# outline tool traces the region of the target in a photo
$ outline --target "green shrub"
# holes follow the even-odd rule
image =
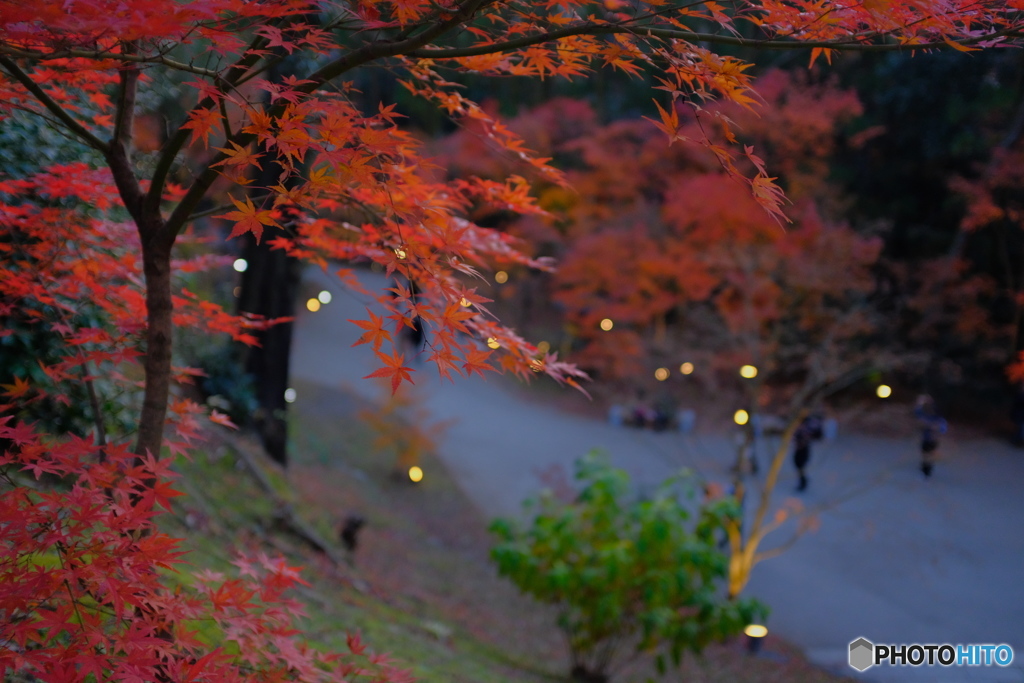
[[[207,339],[207,344],[195,349],[187,349],[189,360],[205,373],[199,383],[199,387],[209,405],[227,414],[236,425],[247,426],[258,408],[255,385],[252,377],[245,370],[236,344],[228,341],[217,343]]]
[[[619,668],[640,656],[654,656],[661,671],[668,660],[677,665],[686,649],[697,653],[710,642],[738,634],[747,624],[766,615],[766,607],[752,600],[728,601],[720,587],[727,571],[727,557],[717,548],[726,516],[739,514],[731,499],[703,505],[694,500],[692,483],[687,476],[677,476],[662,484],[650,499],[634,499],[627,473],[609,466],[606,459],[594,453],[576,462],[576,478],[582,488],[575,502],[563,503],[547,495],[538,500],[532,522],[527,527],[501,518],[490,527],[499,540],[491,552],[500,572],[524,592],[559,609],[558,624],[568,637],[574,680],[604,682]]]

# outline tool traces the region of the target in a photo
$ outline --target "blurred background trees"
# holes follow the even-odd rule
[[[1008,378],[1024,378],[1019,368],[1024,280],[1020,159],[1024,126],[1024,63],[1007,50],[972,54],[842,55],[828,69],[783,55],[762,72],[755,85],[764,102],[752,112],[732,103],[708,106],[698,116],[684,107],[678,111],[686,137],[728,141],[721,121],[728,120],[741,144],[752,144],[787,193],[791,225],[778,227],[722,170],[715,156],[699,145],[667,144],[652,112],[639,112],[628,80],[608,79],[585,95],[556,81],[524,98],[510,126],[535,150],[567,169],[569,188],[541,184],[538,197],[552,217],[490,215],[482,218],[530,241],[538,255],[556,256],[561,266],[555,275],[517,271],[493,290],[530,331],[602,380],[611,396],[664,390],[655,373],[663,368],[676,377],[683,362],[694,363],[701,384],[712,390],[731,380],[743,362],[758,366],[762,385],[789,396],[810,377],[841,379],[854,368],[877,380],[879,369],[900,387],[954,401],[970,416],[1005,412],[1013,394]],[[490,153],[485,137],[469,127],[442,138],[436,146],[450,173],[499,177],[522,168],[514,159]]]

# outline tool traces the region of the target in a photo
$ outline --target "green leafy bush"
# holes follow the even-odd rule
[[[211,406],[227,414],[236,425],[243,426],[248,425],[259,406],[256,397],[256,390],[252,376],[245,371],[236,346],[229,342],[208,344],[193,350],[188,355],[191,361],[205,373],[199,384],[204,397]]]
[[[753,600],[728,601],[720,587],[727,571],[727,557],[717,548],[725,518],[739,513],[731,499],[702,504],[695,501],[690,480],[684,474],[664,482],[650,499],[632,498],[629,477],[624,471],[610,467],[605,458],[593,453],[576,462],[576,478],[582,487],[576,500],[566,504],[547,494],[534,504],[536,514],[528,526],[499,518],[490,528],[499,540],[491,552],[501,574],[537,600],[559,606],[558,624],[568,637],[574,679],[596,683],[607,680],[616,670],[638,657],[655,656],[659,670],[664,670],[667,660],[677,665],[686,649],[697,653],[710,642],[738,634],[747,624],[766,615],[767,608]]]

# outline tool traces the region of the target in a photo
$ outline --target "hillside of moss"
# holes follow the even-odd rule
[[[292,417],[291,463],[285,472],[263,457],[255,440],[220,429],[188,458],[177,461],[179,497],[164,523],[168,532],[184,538],[190,568],[228,570],[233,556],[239,551],[283,554],[302,570],[308,584],[295,595],[308,607],[301,626],[315,647],[342,649],[347,633],[358,632],[374,651],[386,653],[425,682],[532,683],[567,680],[568,660],[553,609],[525,598],[497,576],[488,558],[487,522],[432,453],[419,455],[425,477],[418,485],[393,475],[397,454],[380,448],[380,438],[365,418],[372,407],[348,392],[299,384]],[[715,646],[659,680],[761,683],[788,681],[829,682],[841,679],[811,667],[790,645],[770,637],[763,657],[747,656],[740,640]],[[353,553],[344,548],[339,534],[347,518],[364,518]],[[616,681],[646,681],[657,676],[642,663],[624,671]]]

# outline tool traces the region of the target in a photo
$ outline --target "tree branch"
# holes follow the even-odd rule
[[[784,431],[781,437],[779,446],[771,464],[769,472],[762,489],[762,494],[754,518],[748,542],[759,543],[764,522],[770,503],[771,495],[775,488],[780,470],[788,452],[789,446],[793,436],[806,414],[806,410],[799,410],[791,420]]]
[[[379,41],[367,44],[324,66],[308,78],[316,83],[308,85],[302,89],[308,94],[325,83],[356,67],[373,60],[401,55],[416,56],[422,46],[438,38],[470,18],[484,6],[495,0],[470,0],[462,9],[456,10],[450,18],[408,39],[397,41]]]
[[[158,228],[159,221],[146,220],[143,205],[144,195],[132,165],[129,155],[135,111],[135,106],[139,72],[136,65],[128,65],[120,71],[120,89],[117,97],[114,133],[105,153],[122,201],[134,220],[140,235],[143,239],[149,239]],[[126,53],[131,54],[135,47],[129,43],[125,43],[123,49]]]
[[[750,40],[738,37],[632,25],[611,25],[587,23],[495,44],[465,48],[439,49],[422,49],[428,44],[471,18],[493,0],[469,0],[448,18],[410,37],[400,40],[378,40],[361,46],[325,65],[307,77],[308,83],[296,89],[299,93],[310,94],[328,82],[353,69],[375,60],[402,55],[419,58],[446,59],[494,53],[552,41],[571,36],[587,34],[592,35],[622,34],[725,44],[762,49],[805,49],[819,47],[841,50],[886,51],[914,49],[948,48],[952,46],[944,42],[911,45],[895,44],[880,45],[863,42],[804,42],[772,39]],[[199,175],[168,219],[170,235],[177,235],[218,175],[216,165],[228,157],[222,153],[211,161]],[[960,41],[958,45],[968,45],[1003,36],[1016,35],[1016,28]],[[256,135],[240,133],[226,140],[242,146],[250,144]],[[187,138],[187,131],[179,130],[170,148],[176,152]],[[162,190],[162,174],[150,189],[150,198]],[[283,110],[283,105],[279,105],[269,112],[272,119]]]
[[[794,545],[806,531],[802,529],[795,532],[787,541],[780,545],[767,550],[755,554],[753,560],[752,565],[756,565],[763,561],[782,554]]]
[[[88,362],[83,360],[83,364],[80,368],[81,376],[86,388],[91,410],[93,415],[93,420],[96,431],[96,443],[99,447],[99,461],[103,463],[106,459],[107,449],[107,440],[103,415],[94,383],[88,372]]]
[[[50,53],[22,49],[7,45],[0,44],[0,54],[43,62],[51,60],[74,58],[117,61],[136,64],[149,64],[163,66],[176,70],[209,77],[216,77],[218,72],[173,60],[161,55],[146,56],[146,55],[119,53],[97,50],[93,51],[83,50],[62,50]]]
[[[828,501],[805,511],[798,518],[798,527],[787,541],[777,546],[755,554],[754,559],[755,565],[766,559],[774,557],[781,554],[787,550],[803,535],[811,529],[811,520],[824,512],[837,508],[845,502],[865,493],[874,487],[882,483],[888,476],[888,472],[883,472],[857,487],[853,488],[838,497],[833,497]],[[774,529],[780,525],[770,525]]]
[[[131,143],[133,130],[137,89],[139,72],[136,65],[128,65],[120,70],[120,89],[117,102],[115,124],[113,139],[111,144],[120,144],[127,150]],[[133,54],[135,49],[133,44],[125,43],[123,50],[126,54]]]
[[[693,43],[702,42],[764,50],[802,50],[818,48],[832,49],[840,51],[883,52],[940,49],[953,49],[957,46],[968,47],[979,43],[1004,37],[1018,37],[1022,34],[1020,28],[1007,29],[958,41],[942,41],[914,44],[892,43],[881,44],[858,41],[806,41],[771,39],[748,39],[737,36],[715,34],[642,26],[595,24],[589,23],[528,36],[500,43],[462,48],[419,49],[405,53],[410,57],[434,59],[452,59],[484,55],[513,50],[578,35],[600,35],[623,34],[682,40]]]
[[[178,154],[190,138],[190,130],[179,127],[175,134],[163,147],[151,180],[150,186],[144,200],[144,208],[148,211],[158,211],[167,178]],[[261,57],[256,51],[267,41],[261,36],[257,36],[248,47],[242,58],[229,68],[223,78],[216,73],[212,73],[212,77],[220,81],[222,93],[235,85]],[[215,105],[210,98],[205,98],[194,107],[192,112]],[[176,236],[178,229],[171,232]]]
[[[0,57],[0,65],[16,80],[20,83],[73,134],[91,147],[105,154],[109,153],[109,146],[72,117],[58,104],[34,81],[11,60],[6,57]]]
[[[306,78],[308,83],[296,89],[299,93],[310,94],[325,84],[352,69],[378,59],[408,54],[441,36],[465,21],[487,4],[495,0],[470,0],[463,8],[454,12],[452,17],[413,37],[402,41],[377,41],[366,44],[327,64]],[[192,185],[166,221],[172,240],[183,227],[220,172],[215,167],[228,156],[222,152],[209,163]],[[244,147],[256,138],[255,134],[239,133],[227,140]],[[270,118],[276,118],[284,111],[285,105],[280,103],[270,111]]]

